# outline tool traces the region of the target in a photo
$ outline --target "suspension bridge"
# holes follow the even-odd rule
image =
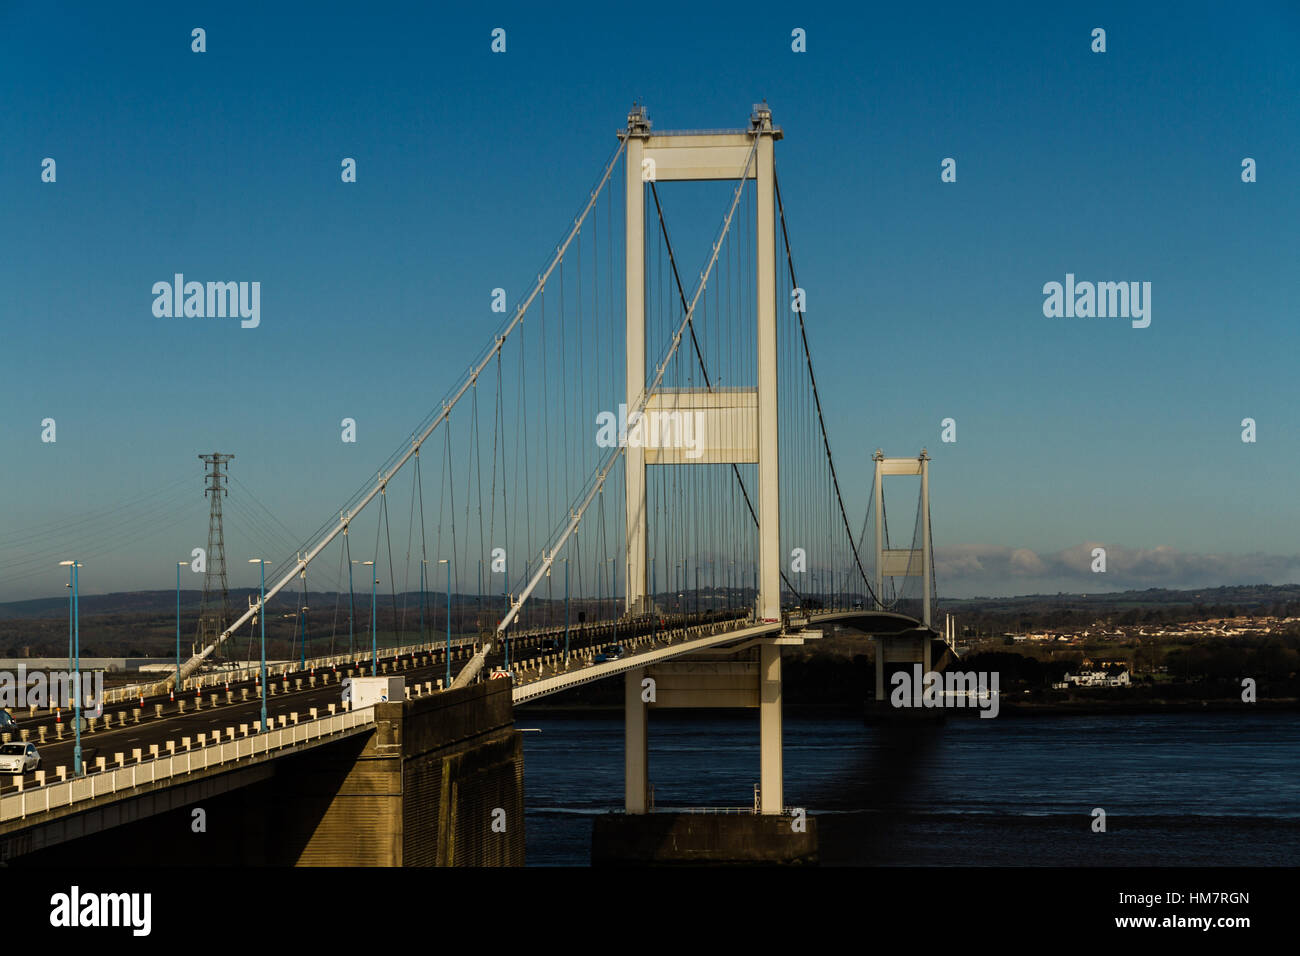
[[[22,736],[41,740],[44,770],[14,779],[0,794],[0,851],[57,844],[94,808],[241,772],[265,782],[267,765],[359,736],[378,740],[390,703],[355,711],[339,701],[339,682],[351,676],[401,676],[407,704],[432,709],[475,687],[478,701],[530,702],[596,680],[623,678],[626,735],[625,810],[629,817],[653,812],[647,742],[648,712],[663,707],[750,707],[759,710],[761,756],[754,814],[786,817],[782,763],[781,650],[821,637],[825,628],[848,627],[875,638],[877,700],[890,665],[914,661],[932,667],[932,647],[952,646],[936,629],[928,454],[890,459],[877,449],[863,519],[851,521],[840,471],[827,428],[775,156],[783,132],[760,103],[743,128],[701,131],[656,131],[644,107],[635,107],[576,215],[484,348],[400,447],[313,534],[282,547],[289,532],[268,508],[243,514],[251,532],[285,556],[265,577],[264,595],[202,642],[175,675],[154,684],[118,689],[76,735],[94,745],[95,757],[70,771],[71,735],[60,714],[31,712]],[[213,670],[214,661],[248,659],[273,598],[301,589],[290,663]],[[347,596],[348,649],[341,647],[339,601],[327,649],[320,624],[308,655],[308,575],[316,588]],[[918,500],[891,529],[885,505],[885,477],[918,477]],[[718,225],[706,247],[691,228],[703,220],[704,190],[676,196],[672,183],[712,183]],[[500,745],[508,716],[483,725],[483,747]],[[703,258],[688,271],[686,250],[699,248]]]

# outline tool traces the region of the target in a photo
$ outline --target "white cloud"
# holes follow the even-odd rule
[[[1240,554],[1213,554],[1184,552],[1164,544],[1148,549],[1086,542],[1054,552],[1037,552],[1031,549],[976,545],[936,547],[936,574],[941,592],[952,596],[1025,594],[1035,590],[1050,592],[1061,590],[1102,592],[1151,587],[1184,588],[1263,583],[1280,584],[1300,581],[1300,555]],[[1091,572],[1093,548],[1106,547],[1106,573],[1100,574]]]

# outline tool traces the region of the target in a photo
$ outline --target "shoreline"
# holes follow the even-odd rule
[[[1247,704],[1234,699],[1173,700],[1159,699],[1149,701],[1002,702],[998,715],[1022,718],[1037,716],[1084,716],[1204,713],[1300,712],[1300,698],[1280,698]],[[533,716],[556,719],[605,718],[622,719],[622,704],[560,705],[528,704],[516,709],[516,721]],[[787,706],[784,712],[786,717],[839,717],[879,719],[891,712],[873,711],[873,702],[869,700],[855,706]],[[712,709],[674,712],[686,715],[732,716],[744,717],[750,709],[720,710]],[[977,708],[950,708],[942,710],[942,716],[978,718],[981,711]],[[940,717],[938,708],[917,712],[917,716]],[[669,716],[669,711],[656,715],[657,720]]]

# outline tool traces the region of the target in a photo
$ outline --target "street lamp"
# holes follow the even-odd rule
[[[70,606],[74,638],[73,645],[74,657],[72,662],[73,680],[75,689],[74,726],[75,743],[74,748],[74,776],[83,776],[81,740],[81,708],[82,698],[81,677],[79,663],[79,593],[78,570],[82,565],[74,560],[59,562],[60,566],[70,566],[71,583]]]
[[[420,563],[420,642],[423,643],[425,636],[425,608],[427,589],[427,567],[428,561],[423,558]]]
[[[301,609],[300,624],[301,631],[300,652],[300,668],[305,670],[305,651],[307,639],[307,617],[308,607],[304,605]],[[307,600],[307,592],[305,579],[306,573],[306,566],[304,565],[300,574],[303,584],[303,597]],[[299,560],[302,556],[300,552]]]
[[[444,687],[449,689],[451,685],[450,641],[451,637],[451,584],[450,559],[439,559],[438,564],[447,564],[447,594],[446,613],[447,617],[446,636],[446,677]]]
[[[261,688],[261,732],[266,733],[268,728],[267,711],[267,692],[265,622],[266,617],[265,596],[265,566],[270,562],[264,559],[249,559],[249,563],[259,564],[261,574],[261,581],[258,614],[261,630],[261,665],[260,676]]]
[[[180,607],[180,570],[189,563],[182,561],[177,563],[177,606],[176,629],[176,673],[174,687],[174,692],[180,690],[180,619],[181,614]]]
[[[613,639],[615,644],[617,644],[618,636],[618,627],[619,613],[617,603],[617,558],[612,556],[609,560],[611,564],[611,610],[613,614],[614,622]]]
[[[349,623],[349,654],[355,661],[354,638],[354,603],[353,566],[363,562],[353,559],[349,562],[349,584],[350,600]]]
[[[378,581],[373,571],[371,572],[372,584],[372,667],[371,673],[373,677],[378,671],[377,650],[377,620],[376,589]],[[373,567],[376,561],[362,561],[364,565]]]

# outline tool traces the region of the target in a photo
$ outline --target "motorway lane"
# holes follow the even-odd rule
[[[198,734],[207,733],[210,747],[213,733],[218,731],[224,741],[228,739],[227,728],[247,724],[251,730],[260,724],[261,702],[253,693],[245,703],[232,685],[236,702],[212,707],[205,698],[203,709],[194,712],[191,697],[185,714],[179,714],[174,705],[166,706],[162,719],[154,717],[154,709],[148,705],[141,714],[140,723],[131,722],[139,707],[121,708],[129,714],[124,728],[116,723],[116,709],[110,710],[114,717],[114,727],[82,733],[82,756],[88,770],[93,770],[96,757],[105,757],[109,769],[115,769],[115,753],[125,753],[128,764],[132,763],[132,749],[141,748],[143,759],[149,760],[149,745],[156,744],[165,756],[167,740],[175,741],[178,751],[183,750],[181,739],[188,735],[196,748]],[[298,712],[300,723],[310,719],[310,708],[317,707],[319,716],[327,716],[331,702],[341,711],[341,686],[336,676],[329,683],[310,688],[305,680],[302,691],[281,692],[279,684],[272,684],[276,689],[267,699],[268,726],[279,716]],[[65,765],[71,777],[74,746],[74,736],[68,727],[61,741],[48,740],[44,746],[38,745],[47,782],[56,781],[55,768]],[[408,688],[416,683],[435,682],[445,676],[445,663],[434,663],[425,666],[407,667],[383,676],[405,677]],[[12,775],[5,774],[1,792],[13,791]],[[27,773],[23,786],[34,786],[34,773]],[[224,700],[224,689],[218,698]]]
[[[220,703],[214,708],[209,701],[214,688],[204,688],[202,710],[194,711],[194,695],[186,693],[184,715],[167,696],[145,697],[143,709],[137,701],[105,706],[105,712],[113,718],[113,727],[105,731],[101,719],[94,732],[82,731],[82,757],[89,772],[94,770],[96,757],[105,757],[108,769],[115,769],[115,755],[122,752],[130,765],[133,749],[141,749],[143,761],[150,759],[149,746],[156,743],[164,756],[168,739],[182,750],[182,738],[189,735],[195,748],[198,734],[219,732],[223,740],[229,740],[227,728],[248,724],[251,732],[260,724],[260,702],[253,681],[229,684],[234,703],[225,704],[225,686],[216,691]],[[590,666],[595,649],[614,640],[616,632],[611,624],[595,624],[570,628],[571,657],[568,666],[552,664],[539,670],[526,666],[540,657],[559,653],[543,647],[544,640],[558,638],[562,646],[563,629],[511,638],[511,661],[515,669],[523,669],[523,680],[534,680]],[[340,679],[346,676],[348,665],[316,670],[317,687],[308,687],[311,670],[289,674],[287,693],[282,680],[270,679],[274,692],[267,698],[268,724],[279,725],[275,718],[297,712],[300,722],[309,720],[310,708],[317,707],[319,716],[327,716],[329,704],[341,705]],[[26,720],[19,716],[19,729],[28,729],[41,754],[47,782],[56,782],[56,767],[65,766],[71,776],[74,742],[71,724],[65,720],[63,740],[55,740],[54,718],[43,715]],[[392,658],[379,658],[390,666],[387,675],[405,677],[407,687],[446,678],[445,650],[401,656],[394,670]],[[616,634],[620,644],[637,636],[651,636],[656,630],[652,621],[636,625],[620,624]],[[504,648],[497,642],[481,673],[485,679],[493,667],[504,664]],[[12,775],[5,774],[0,782],[0,792],[15,791]],[[466,662],[453,646],[453,677]],[[34,771],[24,775],[24,788],[36,785]],[[37,727],[47,727],[47,743],[39,744]],[[353,670],[358,674],[371,670],[368,658]],[[651,641],[646,650],[669,643],[661,639]],[[163,704],[163,717],[155,717],[155,704]],[[303,689],[293,690],[295,678],[302,678]],[[240,701],[241,690],[249,689],[249,701]],[[330,683],[322,683],[321,674],[330,670]],[[127,714],[125,727],[117,721],[120,712]]]

